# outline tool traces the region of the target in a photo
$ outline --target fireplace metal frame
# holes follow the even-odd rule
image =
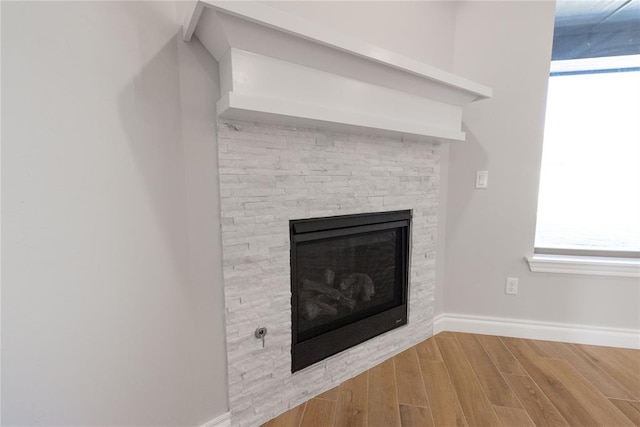
[[[291,262],[292,356],[292,372],[296,372],[324,359],[386,332],[407,324],[408,312],[408,289],[410,262],[411,210],[399,211],[296,220],[290,221]],[[401,263],[406,267],[401,278],[400,288],[402,292],[401,303],[391,308],[304,341],[298,342],[297,318],[297,299],[295,295],[296,261],[296,248],[298,243],[315,240],[400,228],[401,249],[399,254]]]

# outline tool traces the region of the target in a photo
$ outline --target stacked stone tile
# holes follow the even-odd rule
[[[230,410],[233,426],[255,426],[352,377],[432,335],[440,146],[434,143],[337,133],[267,124],[237,121],[218,122],[219,165]],[[408,325],[377,337],[296,373],[291,374],[291,332],[289,234],[289,220],[405,209],[413,210],[411,246]],[[259,325],[268,327],[265,345],[252,334]]]

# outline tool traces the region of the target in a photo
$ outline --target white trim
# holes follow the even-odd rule
[[[231,427],[231,415],[229,411],[220,415],[215,418],[210,420],[199,426],[200,427]]]
[[[186,15],[185,20],[183,24],[183,40],[186,42],[190,41],[192,37],[198,22],[204,9],[204,5],[199,1],[195,0],[190,7],[190,11]]]
[[[640,349],[640,330],[634,329],[610,328],[551,322],[546,322],[531,320],[445,313],[434,318],[434,334],[444,331],[461,332],[521,338],[605,346]]]
[[[197,4],[207,8],[204,13],[196,7],[184,25],[185,38],[194,31],[201,43],[218,60],[221,85],[221,98],[218,103],[218,117],[314,128],[332,131],[389,136],[433,142],[465,141],[465,133],[461,132],[463,106],[492,94],[489,88],[426,64],[380,48],[266,5],[252,1],[240,2],[202,0]]]
[[[428,140],[439,138],[455,141],[464,141],[465,135],[461,130],[462,107],[400,91],[262,55],[231,48],[220,62],[220,69],[227,83],[217,107],[218,117],[243,120],[273,122],[298,127],[314,127],[319,125],[326,129],[350,132],[410,136]]]
[[[430,141],[434,138],[446,139],[448,141],[464,141],[465,133],[452,129],[448,129],[425,126],[418,123],[403,122],[387,117],[377,117],[359,113],[328,108],[318,105],[312,105],[295,102],[284,99],[268,98],[229,92],[221,97],[217,104],[218,117],[229,119],[259,121],[268,123],[285,124],[298,127],[316,127],[319,123],[323,123],[323,128],[337,131],[384,135],[401,135]]]
[[[603,70],[638,67],[640,66],[640,55],[626,55],[622,56],[602,57],[551,61],[550,72],[567,72],[591,70]]]
[[[201,0],[198,4],[235,16],[308,40],[346,52],[362,58],[414,74],[437,82],[473,93],[479,99],[489,98],[493,95],[491,88],[402,55],[379,47],[313,22],[256,1],[240,1],[236,2],[211,0]],[[184,28],[196,27],[200,16],[194,14]]]
[[[534,254],[533,256],[525,258],[532,272],[538,272],[591,275],[640,278],[640,259],[632,258],[618,258],[556,255]]]
[[[433,334],[435,335],[446,330],[444,329],[445,325],[445,314],[441,313],[441,314],[435,316],[433,322]]]

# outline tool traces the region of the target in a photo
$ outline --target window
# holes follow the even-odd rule
[[[549,83],[534,255],[527,258],[532,272],[583,274],[640,278],[640,0],[601,0],[585,1],[557,0],[551,68]]]
[[[573,2],[560,0],[557,4],[552,64],[549,83],[535,244],[535,253],[638,257],[640,253],[640,0],[626,1]]]
[[[610,252],[640,254],[640,55],[624,57],[612,57],[558,61],[552,63],[552,71],[549,83],[535,245],[538,253],[562,249],[574,252],[595,251],[601,255]]]

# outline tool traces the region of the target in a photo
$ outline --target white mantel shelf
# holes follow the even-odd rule
[[[195,35],[220,64],[221,98],[218,102],[218,117],[232,118],[363,133],[406,136],[424,140],[461,141],[466,137],[461,130],[463,105],[491,97],[490,88],[424,63],[384,49],[258,2],[223,2],[207,0],[194,2],[184,24],[184,38],[187,42]]]

